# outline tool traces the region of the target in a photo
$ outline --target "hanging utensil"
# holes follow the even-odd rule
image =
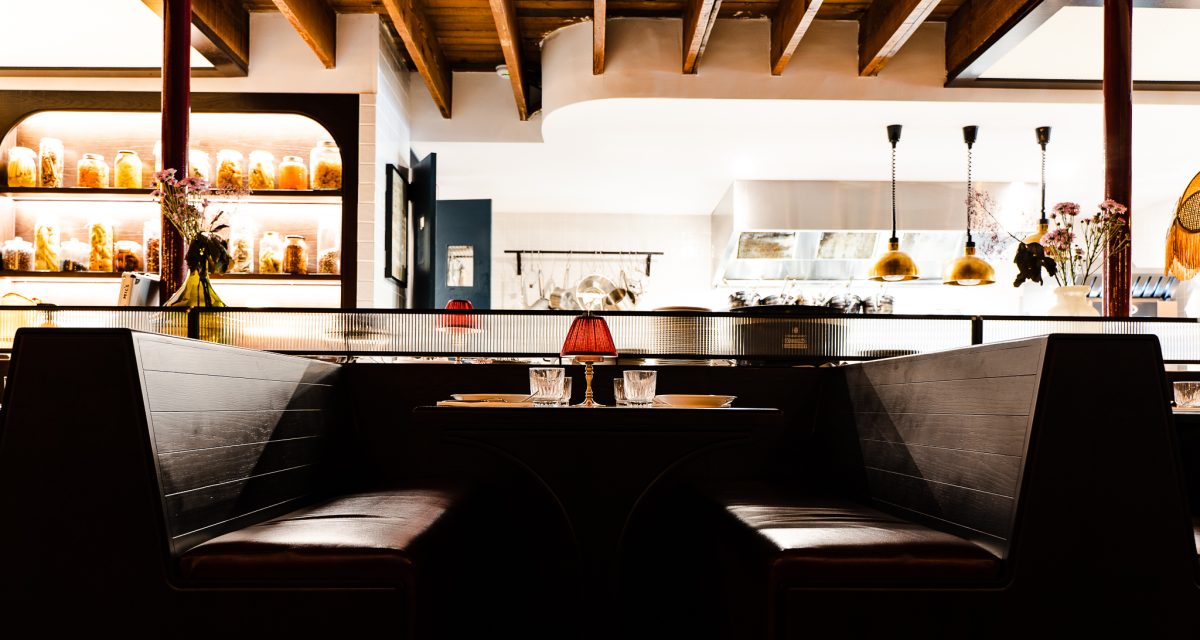
[[[543,279],[543,272],[539,263],[537,276],[538,284],[538,299],[532,304],[528,308],[532,310],[543,310],[551,308],[548,298],[546,296],[546,290]]]

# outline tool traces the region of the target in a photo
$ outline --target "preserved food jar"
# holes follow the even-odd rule
[[[38,186],[48,188],[61,188],[63,184],[64,162],[64,148],[61,140],[54,138],[41,138],[39,145],[39,175]]]
[[[278,175],[278,188],[288,190],[303,190],[309,188],[308,177],[308,173],[302,158],[298,156],[285,156],[279,166]]]
[[[276,274],[281,272],[283,253],[283,249],[281,240],[277,232],[265,232],[259,243],[259,274]]]
[[[7,175],[9,187],[37,187],[37,156],[31,148],[17,146],[10,149],[8,154]]]
[[[60,267],[62,272],[80,272],[88,270],[89,254],[89,244],[72,238],[70,240],[62,242],[60,251],[61,259]]]
[[[105,220],[95,220],[89,224],[89,237],[90,249],[87,262],[89,271],[112,272],[114,265],[114,236],[112,222]]]
[[[132,241],[118,241],[115,246],[114,265],[115,271],[122,272],[141,271],[142,267],[141,260],[142,248],[139,243]]]
[[[35,227],[35,248],[34,269],[38,271],[60,271],[60,233],[57,217],[47,215],[38,217]]]
[[[76,186],[80,188],[107,188],[109,184],[109,167],[101,154],[85,153],[77,163],[77,181]]]
[[[156,174],[162,170],[162,164],[161,141],[156,141],[156,142],[153,148],[154,164],[154,173]]]
[[[235,216],[230,225],[230,234],[229,251],[230,257],[228,273],[254,273],[254,235],[256,231],[252,222],[243,216]]]
[[[224,149],[218,152],[216,185],[217,189],[242,189],[245,184],[243,166],[243,155],[236,150]]]
[[[321,141],[312,151],[310,160],[311,174],[311,188],[315,190],[340,189],[342,185],[342,163],[339,149],[334,141],[330,140]]]
[[[118,150],[114,163],[114,187],[125,189],[142,189],[142,178],[143,164],[137,153],[131,150]]]
[[[202,179],[208,182],[212,183],[212,169],[209,154],[204,151],[196,149],[190,149],[188,157],[189,170],[188,175],[190,177]]]
[[[284,253],[282,269],[284,273],[300,275],[304,275],[308,273],[308,264],[307,245],[303,235],[287,235],[287,244],[284,249]]]
[[[318,273],[327,274],[340,274],[340,219],[335,216],[323,216],[320,221],[318,229]]]
[[[146,221],[143,226],[144,270],[147,273],[158,273],[161,268],[161,224],[159,219]]]
[[[4,269],[8,271],[32,271],[34,264],[34,249],[32,244],[18,236],[11,240],[4,243],[3,253],[4,261]]]
[[[274,156],[266,151],[257,150],[251,153],[249,159],[249,172],[248,185],[251,190],[273,190],[276,186]]]

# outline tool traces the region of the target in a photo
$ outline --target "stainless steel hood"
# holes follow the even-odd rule
[[[711,216],[715,280],[716,285],[789,280],[836,281],[865,280],[873,259],[884,252],[891,233],[891,182],[862,181],[734,181]],[[898,221],[901,247],[916,260],[923,281],[940,281],[942,267],[961,252],[965,236],[965,184],[960,182],[913,182],[897,184]],[[1036,219],[1037,194],[1020,183],[981,183],[977,185],[1010,209],[1030,212],[1025,218]]]

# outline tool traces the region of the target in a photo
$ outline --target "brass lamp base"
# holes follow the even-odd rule
[[[590,408],[606,406],[594,401],[592,386],[593,374],[593,362],[603,362],[603,357],[581,356],[575,356],[574,361],[585,363],[585,372],[586,388],[584,401],[572,406]]]

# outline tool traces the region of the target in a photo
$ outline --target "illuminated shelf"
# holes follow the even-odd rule
[[[334,274],[308,274],[304,275],[284,274],[256,274],[237,273],[233,274],[215,274],[211,277],[215,280],[268,281],[283,283],[288,282],[312,283],[325,282],[336,284],[340,281],[342,275]],[[26,271],[8,271],[0,270],[0,278],[31,279],[36,278],[40,279],[53,278],[71,280],[79,278],[114,282],[119,282],[120,274],[104,272],[78,271],[74,272]]]
[[[96,201],[98,196],[108,196],[103,200],[130,202],[151,202],[152,189],[80,188],[56,188],[2,187],[0,194],[18,200],[29,201],[33,200],[62,201],[83,200]],[[244,202],[265,202],[280,203],[291,201],[310,203],[340,203],[342,194],[341,190],[257,190],[244,197]],[[233,198],[213,197],[214,202],[233,202]]]

